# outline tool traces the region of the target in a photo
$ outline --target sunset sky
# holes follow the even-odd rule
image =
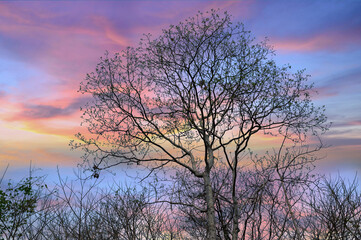
[[[325,144],[332,146],[321,153],[324,158],[317,164],[325,172],[342,172],[350,175],[357,171],[361,173],[361,1],[189,1],[148,1],[2,1],[0,5],[0,175],[9,163],[10,167],[7,178],[15,177],[28,168],[30,162],[44,171],[54,172],[57,166],[63,169],[70,169],[80,162],[81,151],[70,151],[69,142],[80,129],[80,107],[88,100],[76,91],[87,73],[94,71],[96,64],[107,49],[112,54],[128,46],[136,46],[143,33],[151,33],[156,36],[165,28],[197,13],[219,8],[232,14],[235,22],[240,21],[244,23],[246,29],[251,31],[258,41],[268,37],[276,52],[276,61],[280,64],[290,64],[295,69],[306,69],[319,94],[314,97],[316,105],[325,105],[329,119],[333,124],[330,130],[323,138]]]

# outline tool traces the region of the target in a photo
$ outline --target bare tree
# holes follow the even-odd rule
[[[46,186],[41,178],[26,179],[15,185],[11,184],[1,195],[1,230],[3,239],[131,239],[135,240],[148,239],[208,239],[207,212],[207,200],[202,179],[185,170],[179,172],[173,179],[175,184],[163,190],[157,180],[134,186],[126,186],[114,184],[111,188],[99,189],[94,181],[88,182],[82,178],[77,178],[76,182],[61,179],[56,191],[47,191],[41,186]],[[254,166],[247,168],[239,168],[237,177],[238,225],[239,231],[236,239],[361,239],[361,200],[360,190],[356,177],[353,182],[349,182],[340,177],[333,179],[321,178],[312,174],[314,158],[312,154],[322,146],[314,148],[282,145],[280,149],[260,158],[253,156]],[[214,191],[216,237],[220,239],[233,239],[233,205],[232,192],[227,185],[231,183],[232,170],[221,166],[215,166],[211,175],[212,187]],[[18,194],[9,194],[17,189]],[[24,204],[29,200],[31,204]]]
[[[99,181],[88,181],[83,176],[80,170],[78,169],[75,180],[63,179],[58,169],[58,183],[52,197],[52,204],[53,208],[51,213],[43,216],[43,219],[46,224],[43,233],[43,239],[102,239],[100,238],[96,238],[99,228],[93,220],[93,219],[96,214],[96,210],[102,197],[98,188]]]
[[[273,149],[273,153],[266,153],[262,158],[254,157],[255,170],[251,171],[243,180],[246,184],[244,188],[254,189],[250,193],[243,198],[243,202],[247,203],[251,201],[251,207],[252,211],[247,211],[246,217],[243,217],[243,229],[242,240],[248,234],[250,239],[304,239],[305,228],[303,223],[306,210],[303,203],[317,178],[312,172],[317,157],[315,154],[323,147],[322,144],[313,147],[306,145],[300,146],[297,144],[287,146],[285,137],[280,147],[277,151]],[[246,226],[251,223],[253,228],[256,226],[257,231],[249,231]]]
[[[151,188],[141,187],[117,186],[113,186],[111,190],[100,203],[98,210],[98,216],[101,220],[104,227],[101,229],[106,229],[109,234],[107,239],[127,239],[131,240],[154,239],[181,239],[181,231],[175,226],[176,222],[172,217],[172,213],[168,205],[164,202],[159,203]]]
[[[328,239],[332,240],[339,239],[343,240],[350,239],[361,239],[361,194],[359,185],[356,178],[351,183],[339,176],[335,179],[329,178],[331,179],[324,178],[318,182],[311,193],[307,202],[309,204],[310,210],[308,216],[308,221],[310,224],[308,231],[311,238],[316,239]]]
[[[313,86],[306,83],[308,77],[301,71],[291,74],[288,66],[278,67],[271,58],[273,51],[265,42],[255,43],[249,32],[244,30],[242,24],[232,24],[230,15],[213,11],[199,14],[165,30],[159,37],[153,39],[151,35],[146,35],[138,48],[128,48],[113,57],[105,56],[97,66],[95,73],[88,74],[85,82],[81,84],[80,91],[85,94],[92,94],[93,100],[84,109],[83,124],[87,127],[89,134],[84,135],[78,134],[79,143],[73,143],[73,147],[82,147],[85,151],[84,159],[94,171],[94,176],[98,176],[100,170],[124,163],[133,163],[145,165],[152,171],[168,164],[181,166],[202,180],[206,202],[207,226],[207,239],[216,239],[215,197],[211,177],[214,167],[219,163],[225,163],[230,172],[231,183],[228,187],[232,193],[232,208],[233,220],[232,237],[236,240],[239,230],[238,226],[237,175],[241,156],[248,146],[250,139],[259,132],[286,135],[296,141],[304,141],[308,133],[316,134],[326,129],[323,109],[314,107],[310,99]]]
[[[285,137],[280,148],[264,155],[264,157],[252,156],[253,162],[246,168],[239,168],[237,180],[238,193],[237,197],[238,205],[238,219],[234,220],[232,191],[227,187],[232,184],[229,177],[231,173],[229,169],[219,166],[215,167],[212,178],[214,192],[216,217],[216,229],[217,237],[221,239],[306,239],[305,235],[309,229],[304,216],[308,215],[309,208],[305,202],[318,177],[312,174],[313,164],[316,159],[315,153],[323,146],[299,146],[286,144]],[[206,200],[202,181],[186,172],[181,172],[175,178],[175,183],[171,202],[177,205],[180,210],[181,224],[193,239],[207,239],[206,232]],[[232,222],[236,222],[239,229],[238,235],[234,238],[232,230]]]
[[[119,240],[168,239],[182,239],[181,234],[176,225],[177,221],[172,218],[172,213],[166,203],[159,203],[154,195],[155,193],[149,185],[148,188],[140,186],[123,186],[116,184],[110,187],[99,187],[101,180],[95,179],[84,178],[81,172],[77,172],[76,179],[71,180],[62,178],[59,173],[59,182],[53,195],[51,203],[52,207],[51,212],[47,212],[39,215],[40,222],[45,223],[40,232],[39,237],[35,238],[31,237],[27,239],[93,239],[106,240],[110,239]],[[36,225],[33,229],[38,229]]]

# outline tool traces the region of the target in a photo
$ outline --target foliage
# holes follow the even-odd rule
[[[36,211],[37,203],[39,199],[38,189],[46,186],[39,184],[39,178],[35,178],[30,176],[22,180],[16,184],[9,181],[6,187],[0,189],[0,235],[8,239],[17,239],[23,236],[22,227],[28,224],[29,218],[34,215]]]

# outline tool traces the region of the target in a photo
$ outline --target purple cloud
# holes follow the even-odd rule
[[[6,120],[10,121],[23,121],[41,119],[48,119],[52,118],[69,116],[79,111],[81,106],[85,106],[83,105],[91,99],[86,98],[76,98],[69,104],[64,107],[58,107],[53,105],[37,104],[24,104],[19,112],[13,116],[12,116]]]

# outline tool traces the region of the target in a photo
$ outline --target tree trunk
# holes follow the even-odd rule
[[[232,240],[237,240],[238,238],[239,229],[238,222],[239,218],[238,205],[238,200],[236,194],[236,188],[237,170],[237,166],[235,165],[233,170],[232,173],[232,192],[233,210],[233,223],[232,236]]]
[[[215,217],[215,213],[214,200],[213,191],[210,179],[210,173],[206,171],[203,178],[204,180],[204,186],[206,195],[207,209],[207,239],[211,240],[215,240],[217,239],[216,230]]]

